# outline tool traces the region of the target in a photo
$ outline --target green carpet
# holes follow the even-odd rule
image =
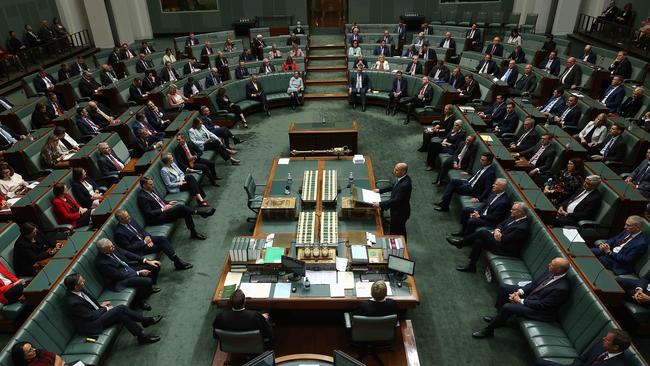
[[[445,235],[457,229],[458,213],[442,214],[433,211],[432,204],[442,192],[430,184],[435,175],[424,170],[424,154],[416,152],[421,140],[421,126],[415,123],[403,127],[403,114],[393,117],[386,117],[382,108],[370,106],[367,112],[350,109],[345,101],[309,101],[295,113],[287,108],[273,110],[270,119],[257,113],[249,118],[250,130],[235,129],[234,133],[248,140],[238,146],[241,166],[226,166],[220,159],[217,165],[219,174],[226,177],[219,188],[206,187],[209,201],[217,208],[217,213],[207,220],[197,219],[199,229],[210,238],[205,241],[188,241],[188,234],[182,227],[173,234],[172,240],[182,258],[193,263],[195,268],[180,273],[174,271],[168,260],[164,260],[159,282],[162,291],[149,299],[155,313],[163,313],[166,319],[147,330],[162,337],[161,343],[138,347],[134,338],[124,329],[112,347],[106,362],[108,366],[137,365],[209,365],[215,350],[215,343],[211,335],[211,323],[216,312],[210,302],[232,236],[250,234],[253,227],[244,220],[252,213],[246,208],[246,198],[242,185],[247,174],[251,172],[259,183],[265,182],[273,157],[288,155],[288,126],[291,121],[316,121],[323,114],[330,120],[355,119],[359,125],[359,151],[372,157],[376,179],[388,178],[395,162],[404,161],[410,164],[410,174],[413,180],[412,214],[407,226],[409,234],[409,250],[416,261],[416,279],[421,301],[420,306],[408,314],[413,321],[421,365],[513,365],[531,365],[532,357],[529,347],[516,327],[499,329],[492,340],[475,340],[471,338],[471,331],[483,326],[482,315],[494,314],[493,303],[496,290],[494,284],[487,284],[482,276],[456,272],[454,267],[466,261],[468,253],[449,246],[444,240]]]

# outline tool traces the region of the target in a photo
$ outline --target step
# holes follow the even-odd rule
[[[344,92],[342,93],[319,93],[311,94],[305,93],[304,95],[304,99],[346,99],[348,98],[348,94]]]
[[[328,72],[338,72],[347,71],[347,67],[345,66],[307,66],[305,71]]]
[[[307,85],[347,85],[349,79],[345,78],[329,78],[331,79],[311,80],[306,80],[304,83]]]
[[[339,43],[341,44],[323,44],[319,45],[311,44],[309,45],[309,49],[341,49],[345,50],[345,44],[343,43]]]
[[[308,57],[310,61],[319,60],[345,60],[346,58],[346,54],[339,54],[335,55],[308,55]]]

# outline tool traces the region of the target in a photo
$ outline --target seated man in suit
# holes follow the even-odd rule
[[[162,80],[156,76],[156,74],[153,69],[145,72],[145,76],[142,80],[142,85],[145,92],[150,92],[159,86],[162,85]]]
[[[596,54],[592,50],[592,45],[590,44],[586,44],[583,52],[579,57],[583,62],[592,63],[590,64],[595,64],[597,58]]]
[[[403,78],[403,74],[401,70],[397,70],[395,80],[394,78],[392,88],[389,94],[389,101],[388,105],[386,109],[386,116],[390,113],[392,108],[392,113],[393,117],[397,112],[397,109],[399,105],[401,98],[406,97],[407,95],[408,84],[406,79]]]
[[[554,137],[554,135],[550,133],[544,133],[536,145],[526,150],[514,154],[515,159],[516,158],[522,157],[527,159],[530,169],[527,174],[532,177],[539,186],[544,183],[548,177],[552,175],[551,169],[557,153],[551,142]]]
[[[423,61],[425,65],[425,68],[429,66],[433,63],[437,62],[437,55],[434,49],[430,48],[427,42],[420,48],[419,53],[419,59]],[[427,73],[426,69],[424,72]]]
[[[429,46],[429,40],[426,38],[424,33],[423,32],[419,32],[417,38],[413,40],[415,41],[413,43],[418,49],[424,46],[425,45]]]
[[[464,237],[475,232],[478,228],[483,227],[494,228],[501,222],[507,218],[508,214],[508,210],[511,205],[509,197],[505,192],[507,185],[507,180],[503,178],[497,178],[493,184],[491,193],[481,205],[475,208],[471,207],[464,208],[461,212],[461,228],[458,232],[452,233],[452,236],[457,236]]]
[[[409,98],[404,102],[408,104],[408,108],[406,118],[404,122],[405,125],[409,123],[410,121],[411,114],[414,113],[415,108],[421,108],[430,105],[434,95],[433,88],[429,83],[428,77],[424,76],[422,79],[422,86],[416,95]]]
[[[258,73],[261,74],[268,74],[276,71],[275,67],[269,63],[269,59],[268,58],[264,58],[262,61],[262,63],[259,68]]]
[[[115,325],[123,325],[131,334],[137,338],[139,344],[148,344],[158,342],[161,338],[158,336],[145,334],[142,328],[157,324],[164,316],[158,315],[151,317],[144,317],[141,311],[132,310],[127,305],[120,305],[113,307],[110,301],[105,301],[100,303],[88,292],[84,289],[85,285],[85,278],[79,274],[75,273],[69,275],[64,279],[63,283],[67,290],[64,300],[67,306],[67,311],[72,320],[77,331],[83,335],[92,336],[96,336],[102,333],[105,329]],[[141,322],[142,326],[136,324]]]
[[[107,59],[107,63],[112,66],[115,66],[118,62],[122,60],[122,57],[120,53],[120,49],[117,45],[113,48],[113,52],[109,55]]]
[[[537,80],[536,76],[533,72],[533,67],[531,64],[527,64],[524,68],[524,73],[515,83],[513,87],[509,89],[509,94],[513,96],[517,96],[528,97],[532,94],[537,87]]]
[[[553,75],[558,76],[560,72],[560,65],[559,61],[556,56],[556,51],[551,51],[547,57],[538,65],[538,69],[539,68]]]
[[[623,79],[620,75],[616,75],[612,78],[611,85],[606,88],[601,95],[600,102],[607,107],[609,113],[613,114],[617,112],[622,102],[625,97],[625,89],[622,85]]]
[[[503,138],[501,139],[504,145],[509,147],[510,150],[514,152],[521,152],[530,149],[536,145],[540,138],[538,134],[535,130],[535,119],[530,116],[525,118],[523,125],[523,129],[516,135],[512,138]]]
[[[625,129],[623,125],[613,124],[610,128],[609,135],[602,143],[596,146],[598,153],[591,156],[591,160],[598,161],[623,163],[625,159],[625,143],[621,136]]]
[[[99,125],[98,121],[93,121],[89,115],[88,110],[84,107],[78,107],[77,110],[77,114],[76,123],[77,127],[82,134],[87,136],[92,135],[96,135],[104,130],[101,125]]]
[[[154,66],[151,60],[148,59],[145,53],[140,53],[139,55],[139,59],[135,66],[136,66],[136,72],[140,73],[144,73],[147,71],[151,70],[155,67]]]
[[[167,201],[160,197],[154,190],[154,180],[150,177],[145,176],[140,181],[141,189],[138,193],[137,198],[138,207],[145,218],[147,225],[161,225],[173,222],[180,218],[184,218],[187,229],[190,230],[191,238],[201,240],[205,240],[207,237],[197,231],[192,216],[198,215],[204,218],[211,216],[215,213],[216,209],[207,207],[193,208],[177,201]]]
[[[412,62],[408,64],[405,70],[405,74],[411,75],[422,74],[423,70],[422,66],[419,62],[419,57],[418,55],[414,55],[413,57],[412,55]]]
[[[236,68],[235,69],[235,78],[239,80],[249,77],[250,77],[250,74],[245,64],[245,61],[239,61],[238,67]]]
[[[650,269],[642,277],[638,279],[626,277],[616,277],[616,280],[626,292],[627,300],[638,304],[644,307],[650,307]]]
[[[646,153],[646,159],[641,162],[634,170],[625,180],[625,181],[629,186],[638,190],[645,198],[650,199],[650,149],[648,149]]]
[[[103,131],[107,130],[108,126],[114,124],[118,122],[115,117],[111,116],[112,112],[109,108],[102,104],[92,100],[87,103],[86,108],[90,117],[92,121],[94,121],[101,127]]]
[[[461,99],[466,99],[470,101],[481,98],[481,91],[478,83],[474,79],[473,74],[469,73],[465,77],[465,81],[463,85],[460,89],[460,95]]]
[[[489,107],[485,110],[477,113],[481,118],[485,120],[490,121],[493,126],[499,123],[506,113],[506,105],[505,100],[503,95],[500,94],[495,97],[495,102]]]
[[[498,78],[502,81],[506,82],[510,88],[514,87],[516,81],[518,77],[518,71],[516,62],[513,60],[509,60],[508,67],[504,69],[499,73]]]
[[[40,67],[36,75],[33,80],[33,84],[34,88],[37,93],[47,94],[48,91],[54,91],[54,87],[57,81],[53,76],[46,72],[44,68]]]
[[[70,75],[73,76],[79,75],[85,71],[88,71],[89,69],[85,61],[83,56],[77,56],[75,62],[70,64]]]
[[[483,60],[481,60],[475,69],[476,72],[483,74],[488,74],[493,75],[497,73],[498,72],[498,68],[497,64],[493,61],[492,60],[492,55],[490,54],[486,54]]]
[[[386,44],[386,43],[382,38],[376,47],[375,45],[375,47],[372,54],[376,56],[383,55],[386,57],[390,57],[391,55],[390,46]]]
[[[87,98],[95,99],[99,97],[102,97],[100,92],[101,84],[94,80],[91,73],[86,70],[83,74],[78,86],[81,96]]]
[[[156,137],[156,141],[161,141],[165,138],[165,134],[162,132],[158,132],[147,120],[143,113],[137,113],[135,116],[135,121],[132,126],[132,131],[135,136],[138,136],[137,131],[143,129],[147,130],[151,135]]]
[[[136,138],[134,142],[134,147],[130,155],[134,158],[139,158],[143,156],[146,152],[161,148],[163,146],[163,142],[157,134],[152,134],[149,129],[145,128],[139,128],[135,130],[135,134]]]
[[[517,127],[519,122],[519,118],[514,109],[515,107],[513,102],[508,102],[506,105],[505,113],[502,119],[495,124],[492,120],[493,131],[497,137],[501,137],[502,135],[510,133],[514,133]]]
[[[617,114],[622,117],[629,118],[634,118],[637,114],[640,109],[643,105],[644,88],[642,87],[633,88],[632,96],[625,99],[618,109]]]
[[[105,64],[103,65],[102,66],[102,70],[100,73],[100,80],[102,85],[105,86],[115,83],[116,83],[120,80],[119,79],[114,71],[109,64]]]
[[[363,41],[363,37],[359,34],[359,29],[355,27],[353,28],[352,29],[352,34],[348,37],[347,42],[348,40],[348,45],[351,45],[355,40],[359,42],[360,45]]]
[[[449,211],[449,206],[454,193],[464,196],[472,196],[471,201],[474,202],[484,201],[491,192],[491,187],[495,179],[495,168],[492,163],[494,158],[493,154],[486,152],[480,156],[480,167],[468,180],[460,179],[452,179],[446,187],[440,202],[435,205],[434,210],[439,211]]]
[[[219,312],[212,323],[213,331],[213,337],[218,338],[217,334],[214,330],[216,329],[235,332],[254,331],[258,330],[263,338],[266,345],[270,343],[273,335],[268,313],[261,313],[257,311],[245,309],[245,305],[246,297],[244,293],[241,289],[237,289],[233,293],[230,298],[231,309],[226,309]]]
[[[431,141],[428,145],[427,151],[426,168],[425,170],[429,171],[433,170],[433,166],[435,165],[438,155],[442,153],[447,154],[453,154],[455,151],[457,146],[463,144],[466,136],[466,133],[463,128],[463,124],[462,120],[456,120],[451,130],[442,141]]]
[[[360,99],[362,107],[362,111],[366,111],[366,94],[367,90],[371,88],[369,76],[363,72],[363,68],[358,67],[355,73],[350,77],[350,81],[348,91],[352,101],[353,109],[357,109],[356,108],[357,103]]]
[[[123,60],[135,58],[136,56],[135,51],[131,50],[128,44],[129,43],[123,43],[121,48],[120,51],[120,56]]]
[[[198,147],[190,140],[187,139],[184,133],[177,133],[176,138],[178,143],[174,150],[174,159],[181,170],[188,173],[200,171],[202,175],[206,177],[210,181],[212,185],[218,187],[219,185],[216,180],[222,180],[222,177],[217,176],[214,161],[201,158],[202,150]]]
[[[485,52],[483,53],[488,54],[495,56],[503,57],[503,44],[502,46],[500,37],[494,37],[493,40],[492,44],[486,46]]]
[[[239,144],[244,141],[234,135],[228,127],[223,127],[214,124],[211,118],[211,112],[210,108],[206,106],[203,106],[199,109],[201,113],[199,117],[203,121],[203,125],[211,132],[223,140],[224,146],[228,149],[230,149],[230,140],[232,139],[235,144]]]
[[[586,177],[583,183],[583,189],[578,191],[573,195],[560,204],[553,225],[558,227],[565,226],[577,226],[578,222],[582,220],[589,220],[595,217],[601,205],[601,195],[597,188],[602,179],[597,175],[591,175]]]
[[[149,95],[144,89],[142,84],[142,80],[138,78],[134,78],[132,85],[129,88],[129,100],[137,103],[141,103],[147,100]]]
[[[563,97],[563,93],[562,89],[558,88],[554,90],[552,95],[549,99],[543,106],[539,106],[538,108],[542,114],[546,116],[555,115],[559,115],[564,108],[565,102]]]
[[[389,200],[373,203],[373,207],[385,210],[390,210],[391,216],[391,221],[389,235],[403,235],[406,241],[407,236],[406,229],[406,223],[410,216],[410,200],[412,189],[411,177],[407,175],[408,167],[406,163],[400,162],[395,165],[393,171],[393,175],[396,179],[393,185],[380,189],[374,189],[375,192],[380,193],[392,192]]]
[[[148,42],[144,41],[142,42],[141,43],[141,47],[140,52],[146,54],[150,54],[156,52],[156,51],[153,46],[149,45]]]
[[[187,37],[185,43],[185,47],[191,47],[199,44],[200,41],[199,40],[195,35],[193,32],[190,32]]]
[[[177,81],[181,78],[176,69],[172,66],[171,62],[167,61],[165,64],[164,68],[160,71],[160,76],[164,82],[173,82]]]
[[[614,328],[609,330],[600,343],[596,343],[588,350],[577,358],[570,364],[565,366],[625,366],[626,364],[624,352],[629,348],[632,339],[624,330]],[[535,366],[563,366],[563,364],[541,359],[537,359]]]
[[[449,237],[446,239],[450,244],[455,246],[460,249],[466,246],[471,246],[472,250],[469,256],[469,262],[467,265],[455,267],[457,271],[463,272],[476,273],[476,263],[477,263],[483,250],[489,250],[496,254],[512,257],[519,257],[522,249],[528,238],[530,233],[530,224],[527,215],[527,207],[525,203],[520,201],[514,203],[510,210],[510,216],[498,224],[494,230],[480,230],[464,236],[461,240]]]
[[[429,75],[433,82],[437,83],[444,82],[449,82],[451,72],[447,66],[445,66],[443,59],[438,59],[435,66],[430,70]]]
[[[187,78],[187,81],[183,88],[183,93],[185,97],[189,99],[193,97],[197,94],[202,91],[202,89],[199,83],[191,76]]]
[[[574,133],[578,131],[578,124],[582,114],[580,108],[577,107],[578,99],[576,96],[572,95],[567,99],[564,109],[556,115],[552,117],[552,122],[559,124],[562,129],[566,130],[570,134]]]
[[[559,77],[560,85],[565,88],[574,89],[579,86],[581,86],[582,76],[582,72],[580,67],[576,66],[576,59],[573,57],[568,57],[565,68],[561,75]]]
[[[160,262],[156,260],[150,260],[144,257],[115,246],[109,238],[101,238],[96,243],[98,254],[95,259],[95,266],[108,288],[115,292],[119,292],[128,287],[134,288],[137,291],[133,302],[143,310],[150,311],[152,307],[145,301],[151,294],[159,292],[160,288],[155,287],[160,269]]]
[[[252,75],[250,81],[246,85],[246,95],[248,99],[255,100],[261,102],[263,110],[266,112],[267,116],[270,116],[269,105],[268,105],[266,93],[264,91],[262,85],[257,81],[257,75]]]
[[[472,49],[480,52],[480,48],[479,48],[481,40],[481,31],[478,27],[477,23],[472,23],[470,29],[467,30],[465,37],[466,39],[470,39],[472,44]]]
[[[113,184],[118,182],[120,173],[124,168],[125,164],[112,150],[109,145],[105,142],[101,142],[97,144],[97,148],[100,153],[97,159],[97,164],[103,176],[103,179],[109,184]]]
[[[452,86],[453,88],[457,90],[461,90],[463,87],[465,83],[465,77],[462,73],[460,67],[456,67],[452,70],[451,75],[448,84]]]
[[[450,157],[443,161],[436,179],[432,184],[441,186],[443,181],[446,181],[449,170],[463,170],[465,175],[468,169],[468,168],[472,166],[474,160],[476,147],[474,143],[476,136],[474,135],[470,135],[465,138],[464,143],[457,144]]]
[[[8,149],[19,140],[25,139],[29,136],[25,135],[20,135],[16,133],[10,128],[0,122],[0,152]]]
[[[172,121],[164,115],[155,104],[153,101],[150,100],[146,103],[147,109],[144,111],[147,122],[159,132],[164,132],[166,128]]]
[[[149,254],[154,254],[162,251],[174,264],[175,270],[184,270],[192,268],[193,265],[184,261],[178,257],[173,246],[167,237],[163,236],[153,236],[142,228],[142,227],[135,219],[131,218],[129,212],[123,209],[118,209],[115,214],[119,224],[115,226],[113,235],[115,243],[119,247],[126,251],[142,256]]]
[[[192,56],[184,66],[183,69],[183,74],[185,75],[189,75],[193,73],[198,72],[203,68],[203,65],[198,63],[196,58]]]
[[[452,37],[452,33],[450,32],[445,32],[444,37],[440,42],[438,47],[440,48],[451,49],[456,49],[456,43],[455,41]]]
[[[206,89],[216,85],[218,85],[222,83],[222,79],[220,75],[219,74],[218,69],[213,67],[210,71],[210,74],[207,75],[205,81],[204,86],[205,84]]]
[[[486,316],[482,319],[489,323],[486,327],[471,334],[475,338],[493,337],[495,329],[504,326],[509,318],[514,315],[533,320],[545,322],[551,322],[555,320],[561,306],[568,300],[570,292],[570,284],[566,274],[570,266],[569,260],[557,256],[548,264],[548,271],[523,287],[516,285],[500,285],[495,306],[498,310],[497,316]]]
[[[618,276],[633,273],[635,264],[646,252],[648,248],[648,241],[641,229],[642,229],[643,218],[636,215],[631,215],[626,221],[622,232],[600,244],[597,248],[592,248],[592,252],[607,269],[612,271],[614,275]]]
[[[620,75],[624,79],[628,79],[631,77],[632,69],[631,63],[626,56],[627,55],[625,51],[619,51],[616,57],[611,64],[608,69],[611,76]]]
[[[380,280],[373,283],[371,287],[371,294],[372,298],[362,303],[354,311],[354,315],[357,315],[371,317],[381,317],[395,314],[397,315],[399,311],[395,300],[387,297],[387,286],[385,282]]]

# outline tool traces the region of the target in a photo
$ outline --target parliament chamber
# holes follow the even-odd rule
[[[438,1],[342,0],[106,0],[4,0],[0,6],[6,36],[0,51],[0,365],[353,365],[647,365],[650,358],[650,77],[650,7],[646,1],[442,0]]]

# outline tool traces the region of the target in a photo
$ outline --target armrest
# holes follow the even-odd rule
[[[517,136],[513,133],[504,133],[500,135],[502,136],[500,137],[505,138],[513,138]]]
[[[45,169],[38,172],[37,171],[37,175],[43,177],[48,175],[52,173],[53,169]]]
[[[86,135],[82,136],[79,140],[83,142],[84,144],[89,142],[94,136],[95,135]]]
[[[104,175],[103,177],[104,179],[109,178],[117,178],[115,179],[119,178],[119,173],[114,173],[116,174],[112,174]]]
[[[127,101],[127,107],[132,107],[137,106],[137,103],[133,101]]]
[[[484,105],[488,105],[489,103],[481,99],[473,99],[471,103],[475,104]]]
[[[630,173],[621,173],[620,176],[624,179],[629,178],[627,177],[631,177],[632,174]]]
[[[622,162],[614,161],[606,161],[605,164],[606,166],[611,167],[622,167],[626,165]]]
[[[352,325],[352,316],[350,312],[346,312],[342,315],[344,315],[345,326],[347,330],[351,329]]]
[[[591,228],[596,228],[600,225],[599,224],[597,221],[591,220],[580,220],[578,223],[578,227],[579,225],[580,229]]]

